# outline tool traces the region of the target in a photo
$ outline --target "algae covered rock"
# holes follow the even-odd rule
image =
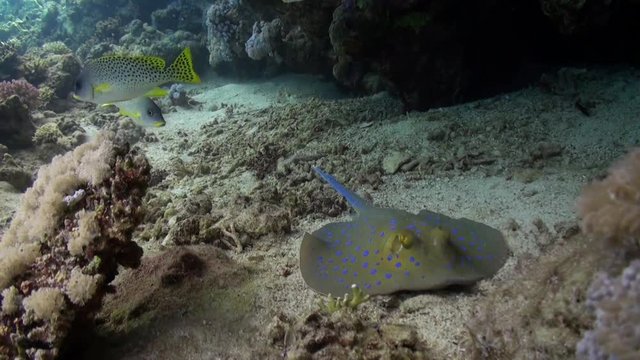
[[[10,148],[23,148],[32,146],[32,138],[35,133],[36,129],[31,116],[27,107],[18,96],[14,95],[1,102],[0,103],[0,142]]]

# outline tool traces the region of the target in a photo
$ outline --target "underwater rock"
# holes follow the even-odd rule
[[[382,168],[386,174],[395,174],[400,168],[403,165],[411,160],[411,155],[405,152],[397,151],[392,151],[382,159]]]
[[[251,37],[245,42],[245,51],[250,58],[254,60],[260,60],[266,57],[271,57],[278,63],[282,62],[282,58],[277,50],[280,46],[282,37],[281,33],[282,27],[282,21],[279,19],[274,19],[273,21],[269,22],[262,21],[254,23]]]
[[[10,148],[13,149],[29,147],[33,145],[32,138],[35,133],[36,129],[28,108],[17,95],[13,95],[0,103],[0,142]]]
[[[216,2],[207,9],[205,17],[205,21],[207,30],[207,37],[206,41],[209,52],[209,63],[214,69],[225,63],[229,63],[241,59],[247,59],[244,45],[246,41],[252,34],[252,26],[257,20],[253,11],[246,3],[238,0],[221,0]]]
[[[81,66],[79,60],[71,54],[65,54],[67,55],[62,55],[56,60],[55,65],[49,68],[47,79],[44,83],[52,89],[54,93],[58,98],[65,99],[74,89],[74,83],[81,70]]]
[[[17,162],[13,158],[10,154],[3,154],[0,163],[0,181],[5,181],[12,185],[17,191],[24,192],[33,182],[33,175]]]
[[[17,51],[18,51],[17,43],[10,41],[6,42],[0,41],[0,81],[14,79],[16,78],[19,72],[19,67],[20,63]]]
[[[190,2],[182,2],[179,4],[176,2],[171,2],[167,8],[155,10],[151,15],[152,25],[160,31],[173,30],[181,30],[196,34],[203,32],[203,10],[198,6]]]

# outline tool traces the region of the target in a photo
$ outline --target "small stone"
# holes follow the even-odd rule
[[[411,155],[403,152],[397,151],[393,151],[382,159],[382,167],[385,174],[395,174],[399,170],[401,166],[408,162],[411,158]]]

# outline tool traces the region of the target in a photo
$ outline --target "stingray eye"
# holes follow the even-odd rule
[[[407,230],[401,230],[398,235],[400,243],[401,243],[402,247],[407,249],[411,248],[414,242],[414,238],[415,236],[411,231]]]

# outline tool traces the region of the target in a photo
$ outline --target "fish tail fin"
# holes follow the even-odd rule
[[[200,83],[201,79],[200,78],[195,71],[193,65],[191,50],[187,46],[182,52],[175,60],[167,69],[167,72],[171,80],[174,81],[184,83]]]
[[[352,207],[358,211],[360,211],[370,206],[370,204],[364,199],[355,193],[349,190],[332,176],[324,171],[318,167],[313,167],[314,171],[341,195],[343,196]]]

